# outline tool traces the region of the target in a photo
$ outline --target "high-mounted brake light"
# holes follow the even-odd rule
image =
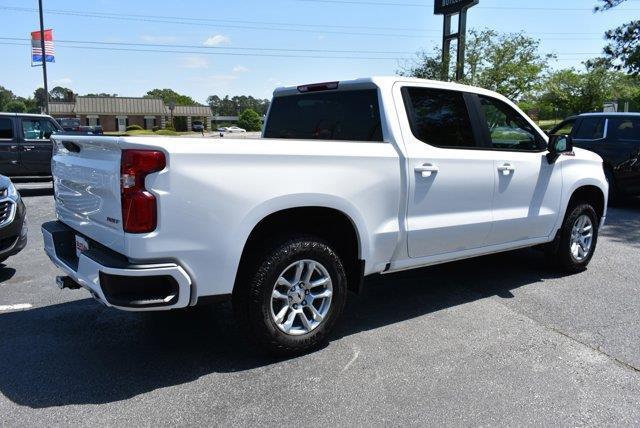
[[[124,231],[128,233],[145,233],[152,232],[157,227],[157,205],[155,196],[145,188],[145,179],[148,174],[164,170],[166,163],[164,152],[148,150],[123,150],[121,160],[121,193],[123,224]]]
[[[327,82],[323,83],[311,84],[299,86],[297,88],[298,91],[303,93],[306,92],[316,92],[328,90],[334,90],[338,88],[339,82]]]

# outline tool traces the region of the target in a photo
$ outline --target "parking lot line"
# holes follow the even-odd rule
[[[0,305],[0,312],[24,310],[29,309],[33,307],[33,305],[26,303],[20,303],[22,304],[6,305]]]

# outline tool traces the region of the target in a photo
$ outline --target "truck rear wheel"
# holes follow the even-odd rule
[[[234,291],[233,301],[234,311],[241,325],[251,339],[259,348],[278,355],[295,355],[315,349],[323,343],[342,311],[346,301],[347,283],[345,271],[342,262],[336,252],[322,240],[312,237],[300,237],[291,239],[276,247],[242,268],[248,270],[244,280],[240,280]]]

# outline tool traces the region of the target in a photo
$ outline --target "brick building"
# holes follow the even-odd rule
[[[50,115],[57,118],[68,117],[78,117],[83,125],[101,125],[106,132],[115,131],[125,131],[127,126],[138,125],[145,129],[150,129],[154,127],[165,128],[171,117],[171,113],[168,106],[164,104],[163,100],[158,98],[112,97],[95,97],[77,96],[74,102],[49,102]],[[211,123],[213,116],[209,107],[202,105],[193,105],[191,106],[175,106],[173,113],[174,118],[182,117],[187,119],[179,122],[186,124],[186,129],[191,129],[192,121],[196,120],[202,121],[207,129],[212,129]]]

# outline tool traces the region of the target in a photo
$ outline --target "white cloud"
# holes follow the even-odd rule
[[[182,57],[180,66],[183,68],[193,69],[197,69],[208,68],[209,66],[207,59],[201,56],[197,56],[186,56]]]
[[[160,35],[162,36],[154,35],[150,35],[146,34],[141,36],[141,39],[146,42],[151,43],[170,43],[175,42],[179,40],[178,37],[174,36],[168,36]]]
[[[241,65],[236,65],[233,69],[232,71],[235,73],[244,73],[249,71],[250,70],[246,67]]]
[[[64,77],[62,78],[53,80],[54,85],[55,84],[62,85],[69,85],[73,83],[73,79],[72,79],[68,77]]]
[[[216,75],[208,76],[207,79],[213,82],[218,83],[227,83],[235,80],[239,77],[235,75],[231,75],[219,74],[221,75]]]
[[[230,38],[226,36],[222,35],[215,35],[206,39],[203,44],[206,46],[217,46],[230,43]]]

